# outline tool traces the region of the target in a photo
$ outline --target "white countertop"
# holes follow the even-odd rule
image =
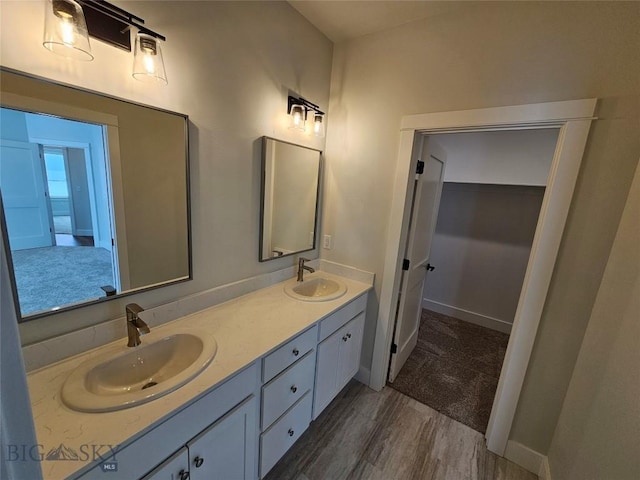
[[[284,293],[284,286],[295,279],[273,285],[154,328],[151,333],[142,337],[144,343],[187,329],[197,329],[205,334],[214,336],[218,344],[218,351],[211,364],[192,380],[177,390],[145,404],[117,411],[102,413],[83,413],[74,411],[65,406],[60,399],[61,388],[68,375],[85,360],[95,355],[110,352],[114,354],[128,350],[125,338],[29,373],[27,377],[38,443],[42,446],[40,453],[44,454],[62,444],[77,451],[81,445],[122,445],[139,437],[160,421],[180,410],[211,389],[296,335],[370,289],[371,285],[322,272],[322,276],[337,279],[347,285],[347,293],[338,299],[320,302],[305,302],[291,298]],[[65,478],[86,466],[89,461],[45,461],[41,462],[44,480]]]

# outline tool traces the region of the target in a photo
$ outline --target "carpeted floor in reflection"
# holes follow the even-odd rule
[[[389,386],[450,417],[482,433],[486,430],[509,337],[509,335],[443,315],[423,308],[417,345],[394,382]]]
[[[24,315],[51,308],[102,297],[104,293],[99,287],[114,284],[113,278],[111,253],[103,248],[67,246],[56,246],[40,248],[11,251],[21,311]]]

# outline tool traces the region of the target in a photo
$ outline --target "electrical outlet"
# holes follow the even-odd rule
[[[332,247],[332,239],[331,235],[324,235],[323,238],[323,248],[326,249],[331,249]]]

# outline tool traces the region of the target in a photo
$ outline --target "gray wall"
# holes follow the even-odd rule
[[[402,115],[598,97],[597,119],[592,124],[571,207],[514,422],[509,438],[545,454],[548,450],[561,407],[640,154],[638,130],[640,115],[640,3],[632,2],[456,2],[456,8],[376,34],[372,34],[337,44],[334,52],[326,154],[327,182],[322,233],[333,235],[333,250],[322,250],[325,259],[350,265],[376,273],[375,289],[367,316],[362,361],[365,366],[371,361],[377,315],[377,300],[384,277],[384,262]]]
[[[126,2],[125,9],[144,18],[149,26],[168,37],[162,48],[169,83],[165,86],[137,82],[131,78],[131,54],[97,41],[92,42],[93,62],[70,62],[42,48],[42,22],[45,7],[39,2],[3,2],[0,20],[0,58],[3,65],[84,88],[186,114],[190,117],[190,152],[192,213],[193,281],[167,287],[21,324],[22,343],[30,343],[111,319],[123,317],[125,303],[136,302],[146,308],[176,300],[190,294],[292,266],[291,257],[262,263],[258,261],[260,197],[260,139],[264,135],[324,150],[324,140],[287,129],[287,95],[289,88],[324,108],[328,105],[333,44],[286,2]],[[318,250],[307,254],[311,259],[318,256]]]
[[[512,185],[530,185],[545,186],[556,147],[559,130],[555,127],[546,129],[533,129],[486,132],[472,132],[430,135],[446,150],[447,160],[444,176],[444,182],[501,184]]]
[[[631,189],[582,345],[548,455],[552,478],[560,480],[595,480],[600,479],[633,480],[640,478],[640,240],[640,168],[637,168]]]
[[[443,187],[438,217],[429,262],[437,268],[426,275],[423,299],[433,302],[512,325],[518,301],[544,192],[543,187],[452,183],[446,182]]]

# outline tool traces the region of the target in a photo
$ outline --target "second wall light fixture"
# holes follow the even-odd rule
[[[287,112],[290,116],[290,128],[305,131],[307,121],[310,115],[312,123],[313,134],[318,137],[324,137],[324,113],[320,110],[319,106],[314,104],[303,98],[290,95],[288,97],[288,107]]]
[[[156,82],[167,84],[167,80],[160,43],[165,37],[145,27],[143,19],[105,1],[99,0],[47,0],[46,4],[44,37],[43,46],[56,54],[80,60],[91,61],[94,57],[91,51],[89,36],[130,52],[132,48],[131,35],[135,35],[133,68],[132,75],[136,80]]]

